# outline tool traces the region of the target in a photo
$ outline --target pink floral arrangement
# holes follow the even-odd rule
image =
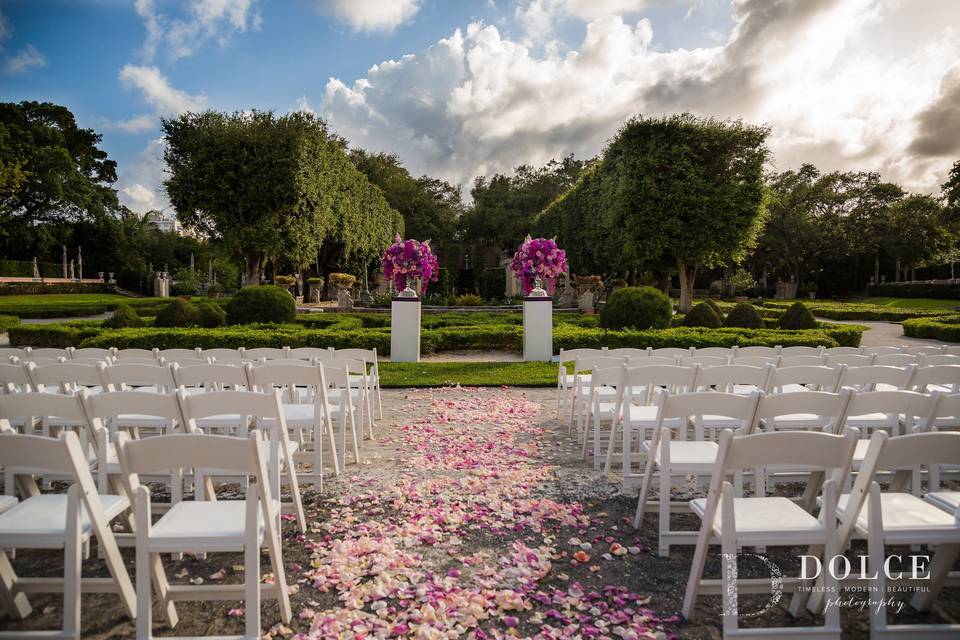
[[[387,248],[382,257],[382,267],[385,278],[392,281],[398,290],[402,291],[407,285],[408,280],[420,277],[422,282],[421,296],[425,295],[429,282],[436,282],[438,278],[439,267],[437,258],[429,246],[429,241],[420,242],[412,239],[403,240],[400,236],[396,234],[394,243]]]
[[[533,290],[536,280],[541,279],[546,285],[548,293],[552,294],[555,287],[556,279],[563,273],[567,272],[568,267],[564,250],[559,249],[554,239],[539,238],[533,239],[528,235],[515,254],[511,262],[511,269],[521,282],[524,294],[528,294]]]

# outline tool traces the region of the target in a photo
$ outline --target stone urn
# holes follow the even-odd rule
[[[349,290],[356,284],[356,277],[350,274],[334,273],[329,275],[329,281],[337,290],[337,307],[339,311],[349,311],[353,309],[354,302]]]
[[[596,298],[597,293],[602,286],[602,282],[599,276],[578,276],[576,279],[577,305],[581,313],[589,315],[594,313]]]

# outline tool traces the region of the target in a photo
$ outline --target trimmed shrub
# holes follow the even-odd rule
[[[625,287],[612,292],[601,310],[600,323],[602,327],[612,330],[631,328],[641,330],[653,328],[657,329],[670,327],[672,312],[671,299],[659,290],[652,287]]]
[[[724,327],[756,328],[757,329],[766,327],[764,320],[758,312],[755,306],[747,302],[737,303],[724,320]]]
[[[171,288],[171,294],[178,296],[192,296],[196,293],[197,287],[197,283],[192,280],[182,280],[174,283]]]
[[[863,303],[827,301],[808,301],[804,303],[814,315],[836,320],[899,321],[911,318],[924,317],[947,317],[957,314],[955,310],[943,309],[902,308]],[[766,301],[760,313],[786,309],[794,303],[779,301]]]
[[[207,328],[216,328],[226,325],[226,316],[223,308],[218,305],[211,304],[207,302],[202,302],[196,306],[198,325]]]
[[[870,296],[881,296],[899,298],[926,298],[960,300],[960,285],[945,283],[919,283],[917,284],[887,284],[871,285],[868,290]]]
[[[454,300],[454,306],[482,306],[484,302],[483,298],[481,296],[474,294],[465,294],[457,296]]]
[[[908,337],[933,339],[948,342],[960,342],[960,314],[942,318],[916,318],[903,321],[902,325],[904,335]]]
[[[818,327],[817,322],[811,312],[804,303],[798,301],[789,307],[780,318],[779,324],[782,329],[794,330],[811,329]]]
[[[708,303],[699,303],[692,308],[686,315],[684,319],[684,326],[691,327],[697,327],[718,328],[724,325],[721,318]]]
[[[97,336],[105,331],[101,322],[79,321],[74,322],[43,324],[18,325],[8,329],[8,334],[10,345],[16,347],[23,347],[28,346],[37,348],[44,347],[60,348],[77,347],[86,339]]]
[[[145,324],[143,320],[132,307],[127,304],[120,304],[115,309],[111,318],[104,321],[103,326],[111,328],[142,327]]]
[[[20,318],[16,316],[10,315],[0,315],[0,333],[6,332],[9,328],[17,326],[20,324]]]
[[[199,321],[198,314],[192,304],[184,300],[177,298],[172,301],[158,313],[154,321],[154,326],[159,327],[189,327],[197,325]]]
[[[724,312],[717,300],[712,298],[707,298],[704,302],[708,305],[714,310],[718,317],[722,319],[724,318]]]
[[[227,323],[231,325],[258,323],[286,323],[294,321],[296,314],[296,308],[294,300],[288,292],[280,287],[269,285],[261,285],[242,288],[229,301],[226,308],[226,315]]]

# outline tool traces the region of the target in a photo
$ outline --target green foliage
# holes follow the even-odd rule
[[[901,321],[909,318],[920,317],[946,316],[955,313],[953,309],[931,308],[907,308],[889,307],[881,305],[844,302],[824,301],[817,300],[804,303],[814,315],[836,320],[895,321]],[[774,301],[766,301],[764,304],[766,309],[783,310],[794,304],[790,302]]]
[[[691,327],[699,327],[718,328],[723,326],[723,321],[720,317],[709,304],[704,302],[696,305],[686,315],[684,319],[684,326]]]
[[[704,303],[710,306],[721,319],[724,317],[724,312],[719,303],[715,299],[711,298],[704,299]]]
[[[474,294],[465,294],[457,296],[454,300],[454,306],[481,306],[484,304],[484,300],[481,296]]]
[[[783,314],[780,318],[780,327],[784,329],[791,329],[795,330],[804,329],[811,329],[817,327],[817,323],[813,315],[807,306],[802,302],[798,301],[791,305]]]
[[[100,335],[105,331],[100,322],[77,321],[73,322],[46,324],[22,324],[8,329],[8,334],[10,345],[16,347],[30,346],[35,348],[44,347],[60,348],[77,347],[86,339]]]
[[[616,330],[627,328],[639,329],[664,328],[670,326],[672,311],[672,303],[669,297],[657,289],[650,287],[627,287],[614,290],[601,310],[600,323],[604,328]]]
[[[143,316],[155,315],[170,302],[169,298],[134,298],[113,294],[84,294],[13,295],[0,297],[0,313],[14,315],[24,318],[49,318],[99,315],[115,308],[121,304],[127,304]],[[225,304],[227,301],[210,301],[215,304]]]
[[[283,323],[293,321],[296,314],[295,302],[287,291],[279,287],[268,285],[244,287],[232,297],[227,304],[226,311],[227,322],[232,325],[255,323]]]
[[[196,306],[198,325],[207,328],[216,328],[226,325],[226,316],[222,307],[203,300]]]
[[[0,315],[0,333],[6,332],[9,328],[19,326],[20,322],[20,318],[16,316],[10,315]]]
[[[478,284],[479,295],[486,300],[498,300],[503,298],[506,294],[506,273],[504,269],[500,267],[489,267],[482,270],[479,275],[480,276]]]
[[[755,306],[747,302],[741,302],[736,305],[725,318],[724,323],[724,327],[737,327],[758,329],[766,326],[764,320],[758,312]]]
[[[380,364],[381,385],[385,388],[428,387],[440,387],[453,385],[472,386],[551,387],[556,385],[557,367],[555,363],[535,362],[431,362],[403,363],[385,362]]]
[[[932,298],[960,300],[960,285],[954,284],[942,283],[940,284],[890,284],[870,285],[869,290],[869,296],[888,296],[902,298]]]
[[[195,281],[191,280],[181,280],[174,283],[171,289],[171,294],[178,296],[191,296],[196,293],[197,285]]]
[[[119,304],[115,309],[111,318],[103,322],[103,326],[111,328],[142,327],[145,324],[143,320],[131,306],[127,304]]]
[[[179,298],[175,298],[165,307],[158,313],[154,321],[154,327],[189,327],[196,326],[199,322],[198,312],[190,302]]]
[[[731,279],[731,284],[733,287],[735,292],[742,294],[748,290],[756,287],[757,284],[750,272],[740,267],[734,274]]]
[[[916,318],[904,320],[902,324],[904,335],[908,337],[932,339],[949,342],[960,342],[960,314],[941,318]]]

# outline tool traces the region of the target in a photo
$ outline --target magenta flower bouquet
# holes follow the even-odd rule
[[[537,279],[545,282],[548,293],[552,294],[555,287],[556,280],[561,274],[566,272],[568,268],[564,250],[559,249],[554,239],[539,238],[533,239],[528,235],[515,254],[511,262],[511,269],[520,281],[525,295],[530,293],[534,289]]]
[[[429,241],[420,242],[412,239],[403,240],[396,234],[394,243],[387,248],[382,257],[382,266],[384,277],[393,282],[399,292],[407,286],[408,280],[420,277],[422,284],[421,296],[425,295],[429,282],[436,282],[438,278],[439,267],[437,258],[429,246]]]

